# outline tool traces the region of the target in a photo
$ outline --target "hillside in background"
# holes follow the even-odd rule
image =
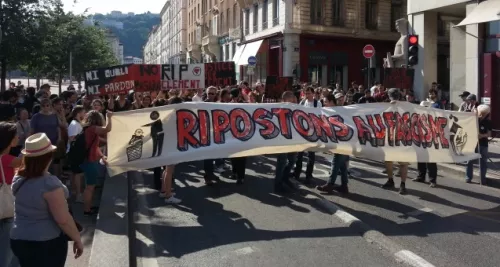
[[[90,22],[110,29],[120,40],[124,46],[124,56],[133,56],[142,58],[142,46],[146,43],[149,33],[153,26],[160,23],[160,18],[159,14],[146,13],[142,14],[135,14],[131,13],[127,14],[120,14],[112,13],[110,14],[95,14],[89,18]]]

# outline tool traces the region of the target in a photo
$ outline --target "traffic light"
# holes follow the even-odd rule
[[[408,65],[410,66],[417,65],[418,63],[418,56],[419,44],[419,40],[418,35],[409,35],[408,38]]]

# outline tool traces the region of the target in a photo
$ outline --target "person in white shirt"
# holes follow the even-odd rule
[[[82,122],[85,116],[85,110],[83,106],[76,106],[72,111],[71,116],[73,119],[68,127],[68,139],[67,152],[69,152],[70,146],[77,136],[83,131]],[[77,166],[71,162],[69,162],[71,167],[72,174],[70,179],[72,188],[72,195],[75,196],[76,201],[83,204],[83,199],[81,189],[81,185],[83,176],[83,172],[79,166]]]
[[[305,184],[309,184],[312,182],[313,178],[312,174],[313,172],[315,160],[315,153],[310,151],[300,152],[297,155],[297,159],[294,174],[295,179],[299,180],[302,169],[302,164],[304,153],[307,153],[308,162],[307,164],[306,173]],[[299,104],[307,107],[322,108],[321,101],[314,99],[314,87],[306,87],[304,90],[305,98]]]
[[[196,93],[192,98],[192,102],[203,102],[203,97],[202,97],[204,90],[203,88],[199,88],[201,89],[197,89]]]
[[[322,105],[320,101],[316,99],[315,100],[315,95],[314,88],[312,87],[307,87],[304,91],[305,98],[300,102],[300,105],[302,105],[306,107],[309,107],[322,108]]]

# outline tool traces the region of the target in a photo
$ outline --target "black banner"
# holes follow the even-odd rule
[[[221,62],[205,63],[205,87],[212,86],[218,86],[223,87],[236,85],[237,81],[236,80],[236,75],[235,64],[233,61]]]

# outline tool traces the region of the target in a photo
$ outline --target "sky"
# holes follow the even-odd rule
[[[149,11],[153,13],[160,13],[164,3],[164,1],[158,0],[103,0],[77,0],[77,4],[74,4],[74,0],[62,0],[66,11],[72,11],[76,13],[81,13],[85,11],[85,9],[89,8],[89,13],[108,13],[111,11],[120,11],[126,13],[130,12],[139,13],[143,13]]]

